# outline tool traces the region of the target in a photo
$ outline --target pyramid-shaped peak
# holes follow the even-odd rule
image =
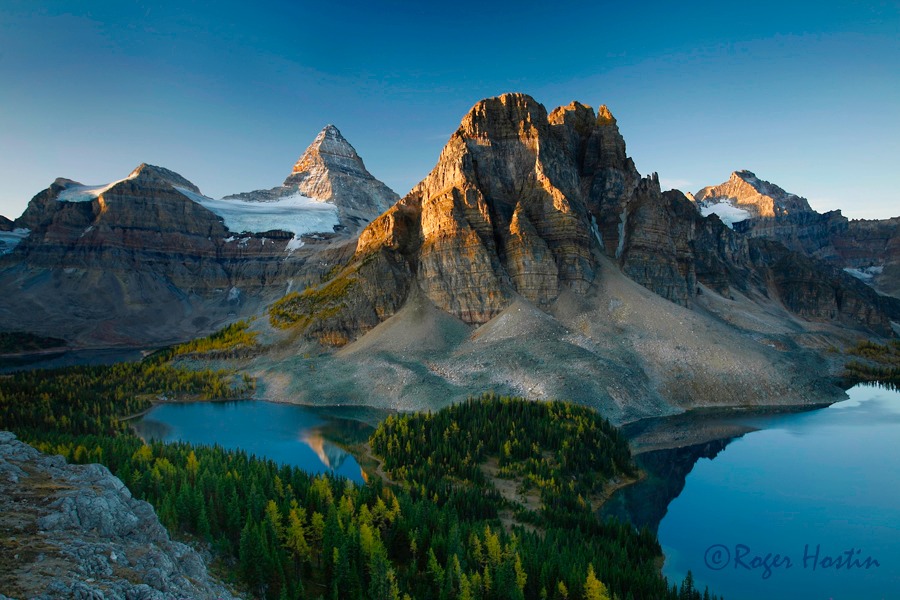
[[[754,172],[745,169],[732,172],[727,182],[714,186],[708,186],[695,193],[695,201],[711,206],[724,201],[748,210],[753,217],[772,217],[795,213],[813,211],[806,199],[795,194],[787,192],[776,184],[760,179]]]
[[[336,144],[342,147],[347,147],[353,150],[352,147],[336,126],[332,124],[328,124],[322,129],[316,137],[312,145],[320,147],[324,145]]]
[[[331,136],[338,137],[336,138],[344,139],[339,129],[333,124],[328,123],[320,132],[318,137]]]
[[[389,208],[399,197],[389,188],[370,174],[356,151],[334,124],[328,124],[319,133],[294,166],[291,173],[280,187],[264,193],[269,196],[282,196],[299,192],[314,199],[335,204],[338,208],[342,224],[352,229],[370,221]]]
[[[332,124],[328,124],[323,128],[293,167],[292,174],[310,170],[314,164],[323,162],[327,165],[332,162],[349,162],[358,163],[362,167],[362,161],[355,149],[344,137],[336,126]]]
[[[731,174],[730,181],[738,183],[743,183],[748,185],[761,194],[772,197],[777,200],[782,198],[791,197],[796,197],[796,195],[787,192],[777,185],[759,178],[751,171],[744,169],[735,171]]]

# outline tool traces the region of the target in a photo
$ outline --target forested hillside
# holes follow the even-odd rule
[[[864,382],[881,384],[891,389],[900,389],[900,340],[891,340],[884,344],[880,344],[869,341],[861,341],[854,346],[846,350],[846,354],[855,357],[846,363],[844,376],[850,384]]]
[[[438,412],[394,417],[382,423],[370,440],[374,453],[382,457],[393,484],[373,478],[364,486],[328,476],[312,477],[299,470],[223,449],[175,444],[148,444],[131,434],[121,418],[147,408],[158,394],[199,399],[247,395],[253,382],[231,372],[193,372],[171,366],[162,354],[145,362],[16,374],[0,379],[0,428],[12,430],[45,452],[60,453],[72,462],[100,462],[108,466],[139,497],[153,503],[163,523],[176,535],[212,546],[222,568],[238,586],[258,598],[475,599],[701,598],[688,581],[684,590],[670,589],[658,571],[659,548],[652,535],[615,522],[599,523],[591,509],[591,501],[610,482],[635,475],[627,445],[614,428],[590,410],[563,403],[538,404],[519,399],[484,397]],[[523,494],[539,494],[540,509],[508,500],[493,486],[502,480],[521,486]],[[487,477],[481,465],[494,462],[498,468]]]

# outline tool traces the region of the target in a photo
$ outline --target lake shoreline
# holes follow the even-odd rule
[[[630,422],[620,427],[620,431],[628,439],[634,456],[658,450],[673,450],[728,437],[737,437],[760,429],[757,425],[747,423],[748,420],[762,418],[805,413],[823,409],[836,403],[834,402],[823,402],[814,404],[790,405],[772,405],[745,407],[719,407],[692,409],[676,415],[648,418]]]

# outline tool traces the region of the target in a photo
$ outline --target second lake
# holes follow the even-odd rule
[[[163,404],[155,407],[132,425],[143,439],[167,442],[186,442],[197,445],[218,445],[226,449],[241,450],[261,458],[270,459],[280,464],[295,466],[314,474],[330,472],[358,483],[364,482],[364,475],[359,464],[353,456],[335,443],[336,439],[359,441],[366,438],[373,428],[362,421],[372,421],[371,414],[354,414],[354,409],[337,409],[329,413],[309,407],[252,400],[239,401],[182,403]]]

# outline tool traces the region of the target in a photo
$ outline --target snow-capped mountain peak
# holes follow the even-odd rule
[[[718,185],[705,187],[696,193],[693,199],[703,215],[718,214],[723,221],[730,226],[734,223],[748,218],[763,217],[774,218],[798,212],[808,212],[812,210],[806,199],[786,191],[776,185],[761,179],[749,170],[740,170],[732,173],[728,181]]]
[[[357,231],[386,210],[398,200],[399,196],[369,173],[358,153],[334,125],[330,124],[323,128],[294,165],[291,173],[279,187],[227,196],[224,200],[235,200],[269,202],[283,198],[300,196],[335,206],[342,226],[353,232]]]

